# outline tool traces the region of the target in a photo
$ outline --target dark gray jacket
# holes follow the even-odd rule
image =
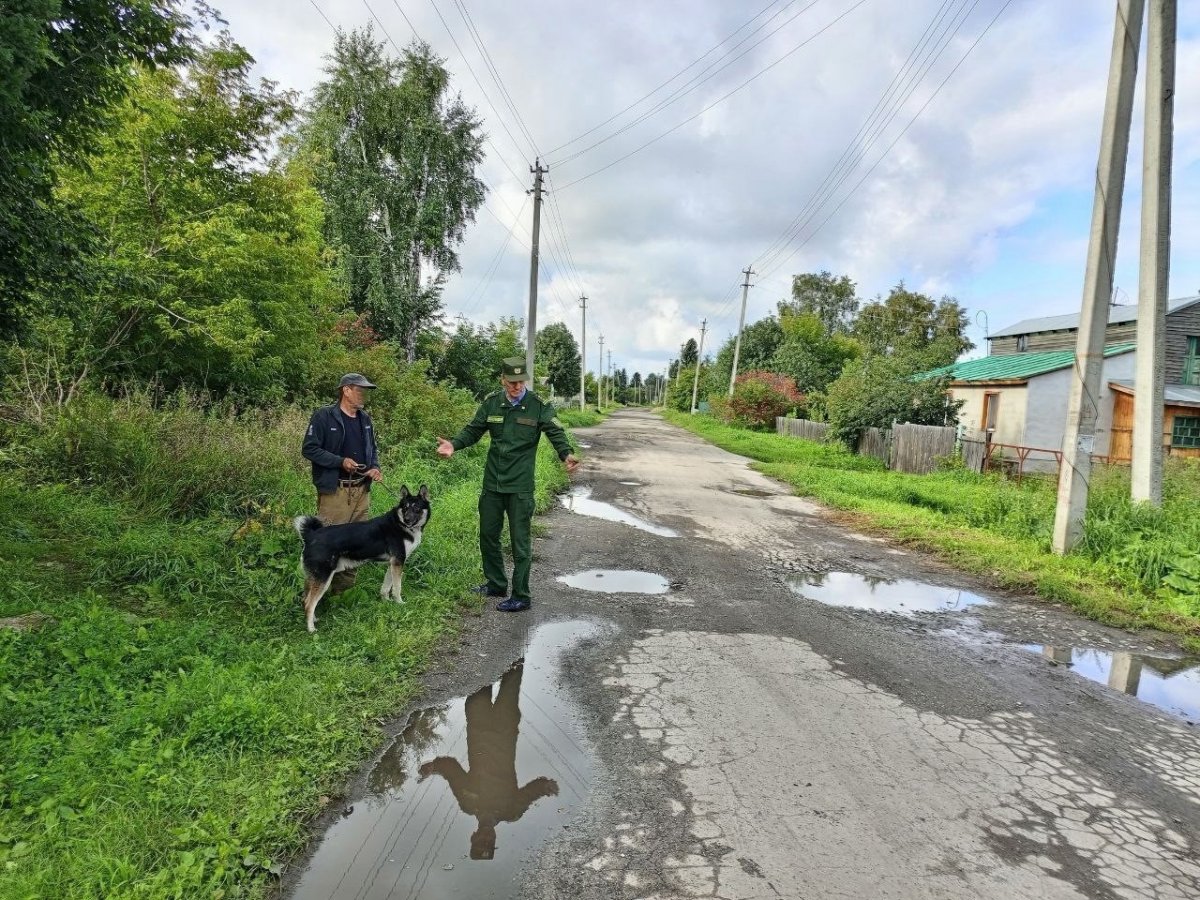
[[[343,457],[341,453],[345,438],[337,403],[317,409],[312,415],[302,446],[302,455],[312,463],[312,479],[319,493],[335,493],[339,479],[350,477],[340,468]],[[367,469],[379,467],[377,447],[371,417],[361,408],[357,415],[362,416],[367,458],[365,462]]]

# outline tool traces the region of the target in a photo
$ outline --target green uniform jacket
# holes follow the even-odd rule
[[[487,457],[483,486],[484,490],[503,493],[532,494],[534,490],[534,476],[537,447],[542,433],[546,434],[562,461],[573,451],[564,430],[555,418],[555,411],[552,405],[543,401],[528,389],[521,401],[514,407],[502,390],[490,395],[483,400],[474,417],[451,441],[456,451],[473,445],[487,432],[491,437],[491,446]]]

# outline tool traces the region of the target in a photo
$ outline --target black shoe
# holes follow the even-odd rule
[[[528,610],[531,605],[531,600],[513,597],[509,598],[497,604],[495,608],[500,611],[509,612],[514,612]]]
[[[484,583],[472,589],[472,593],[487,597],[505,597],[508,591],[504,590],[495,590],[486,583]]]

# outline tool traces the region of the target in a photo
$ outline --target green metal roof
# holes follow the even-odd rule
[[[924,379],[947,376],[954,382],[979,382],[1020,381],[1071,366],[1076,355],[1073,350],[991,356],[957,363],[920,374],[917,378]],[[1106,347],[1103,354],[1106,358],[1133,351],[1135,343],[1124,343]]]

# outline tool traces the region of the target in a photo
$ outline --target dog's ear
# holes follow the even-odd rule
[[[400,496],[400,500],[404,500],[410,497],[411,495],[406,485],[402,485]]]
[[[429,490],[427,484],[421,484],[419,491],[419,496],[428,503],[429,500]]]

